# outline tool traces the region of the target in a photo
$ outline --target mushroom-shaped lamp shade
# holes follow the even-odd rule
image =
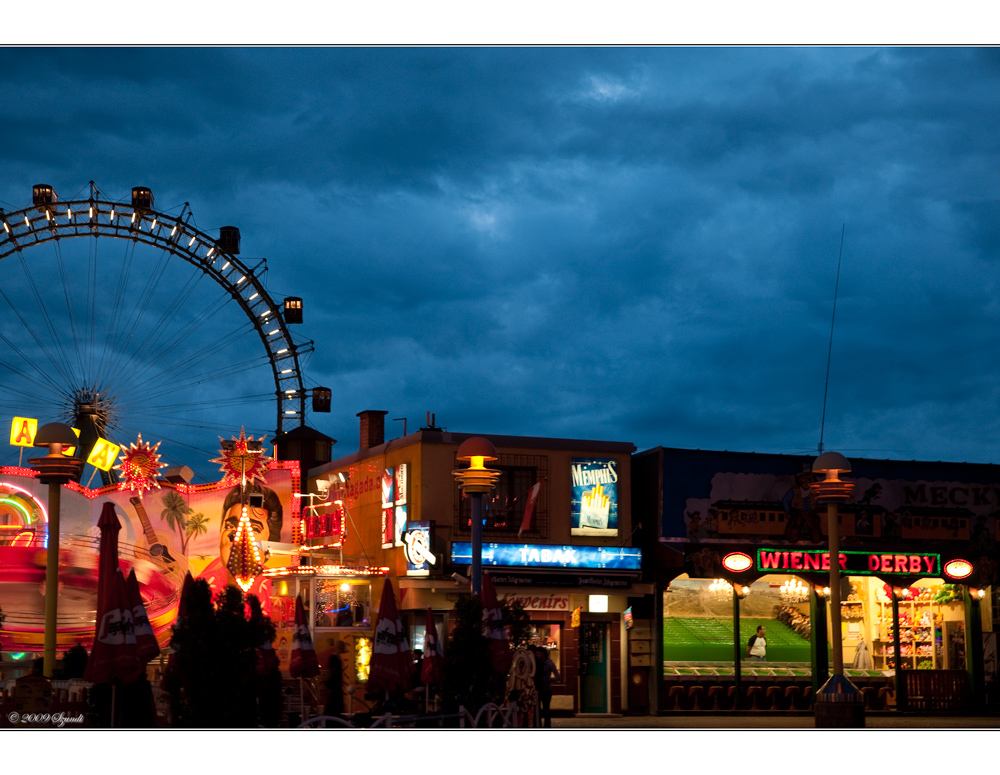
[[[487,439],[482,437],[472,437],[465,440],[459,447],[456,454],[457,459],[461,461],[470,461],[470,468],[482,468],[484,462],[497,460],[497,452],[494,445]]]
[[[814,462],[812,467],[813,473],[824,473],[833,472],[834,477],[841,472],[848,472],[852,471],[850,462],[840,453],[833,451],[828,451],[820,455]]]
[[[68,425],[62,423],[55,422],[46,424],[39,428],[35,436],[34,446],[39,447],[47,447],[52,444],[60,444],[65,447],[69,447],[76,446],[78,442],[77,438],[73,431]]]

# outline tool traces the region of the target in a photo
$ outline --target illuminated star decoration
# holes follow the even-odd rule
[[[219,437],[221,457],[209,461],[220,464],[220,470],[224,475],[223,484],[238,483],[245,484],[256,480],[263,484],[271,459],[263,454],[263,442],[266,437],[262,436],[258,442],[252,436],[248,439],[245,434],[245,429],[241,428],[240,436],[228,442]]]
[[[255,577],[263,571],[259,550],[253,540],[253,533],[248,514],[248,507],[244,505],[228,560],[227,568],[243,591],[247,592],[252,585]]]
[[[142,440],[140,432],[137,441],[122,451],[119,463],[114,467],[121,472],[122,478],[118,485],[118,490],[134,490],[140,493],[145,489],[159,489],[161,485],[157,481],[159,470],[168,464],[160,462],[160,457],[157,451],[161,441],[152,446]]]

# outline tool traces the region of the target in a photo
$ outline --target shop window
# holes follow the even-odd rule
[[[410,645],[415,654],[418,650],[422,655],[425,649],[426,629],[424,616],[418,616],[419,622],[412,622],[408,630]],[[434,624],[438,637],[438,641],[441,646],[443,653],[443,645],[447,639],[444,635],[445,631],[444,622],[444,617],[439,614],[434,614]]]
[[[370,627],[371,599],[371,584],[367,579],[321,578],[315,580],[315,628],[320,629],[349,629]]]
[[[563,668],[562,659],[562,623],[532,623],[528,646],[544,648],[554,662],[556,669],[562,672]]]
[[[546,456],[514,455],[501,454],[498,461],[490,466],[502,472],[493,492],[484,498],[484,537],[502,537],[517,534],[523,521],[527,499],[533,486],[548,477],[548,460]],[[529,539],[548,538],[548,489],[543,482],[534,507],[531,523],[525,535]],[[471,502],[456,489],[456,503],[457,529],[461,534],[471,534]]]

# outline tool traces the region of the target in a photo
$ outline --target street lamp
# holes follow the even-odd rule
[[[751,587],[733,583],[732,588],[734,643],[734,710],[739,710],[741,702],[741,662],[743,654],[742,638],[740,634],[740,613],[739,604],[750,592]]]
[[[40,483],[49,485],[48,502],[47,550],[45,601],[44,661],[43,674],[49,678],[53,676],[56,656],[60,522],[61,486],[79,476],[83,463],[82,459],[64,455],[62,449],[77,446],[79,442],[70,427],[61,423],[50,423],[39,428],[34,440],[34,446],[47,447],[49,452],[45,457],[28,460],[32,469],[38,472]]]
[[[492,491],[502,472],[484,467],[484,462],[497,460],[497,452],[494,446],[489,440],[482,437],[472,437],[461,443],[456,454],[456,460],[469,462],[468,468],[458,469],[453,472],[463,492],[470,496],[471,506],[472,552],[472,593],[480,596],[482,575],[481,566],[483,519],[482,495]]]
[[[840,453],[829,451],[820,455],[813,463],[813,473],[824,475],[824,480],[811,484],[811,489],[816,501],[827,505],[827,515],[829,550],[829,590],[833,671],[830,678],[819,691],[815,706],[817,727],[845,727],[864,726],[864,709],[861,692],[843,675],[843,657],[841,613],[839,527],[839,503],[848,501],[854,488],[854,482],[840,480],[839,473],[852,471],[850,462]]]

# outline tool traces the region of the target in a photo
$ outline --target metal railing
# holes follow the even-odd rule
[[[351,718],[323,715],[314,717],[302,722],[297,728],[319,729],[326,728],[331,724],[335,727],[352,729],[365,728],[372,729],[411,728],[415,726],[426,727],[435,723],[439,726],[444,726],[443,722],[450,721],[457,722],[459,728],[512,728],[516,726],[516,717],[517,705],[512,703],[504,706],[499,706],[494,703],[487,703],[474,715],[461,705],[457,713],[401,715],[395,716],[390,712],[374,718],[367,726],[358,727]]]

